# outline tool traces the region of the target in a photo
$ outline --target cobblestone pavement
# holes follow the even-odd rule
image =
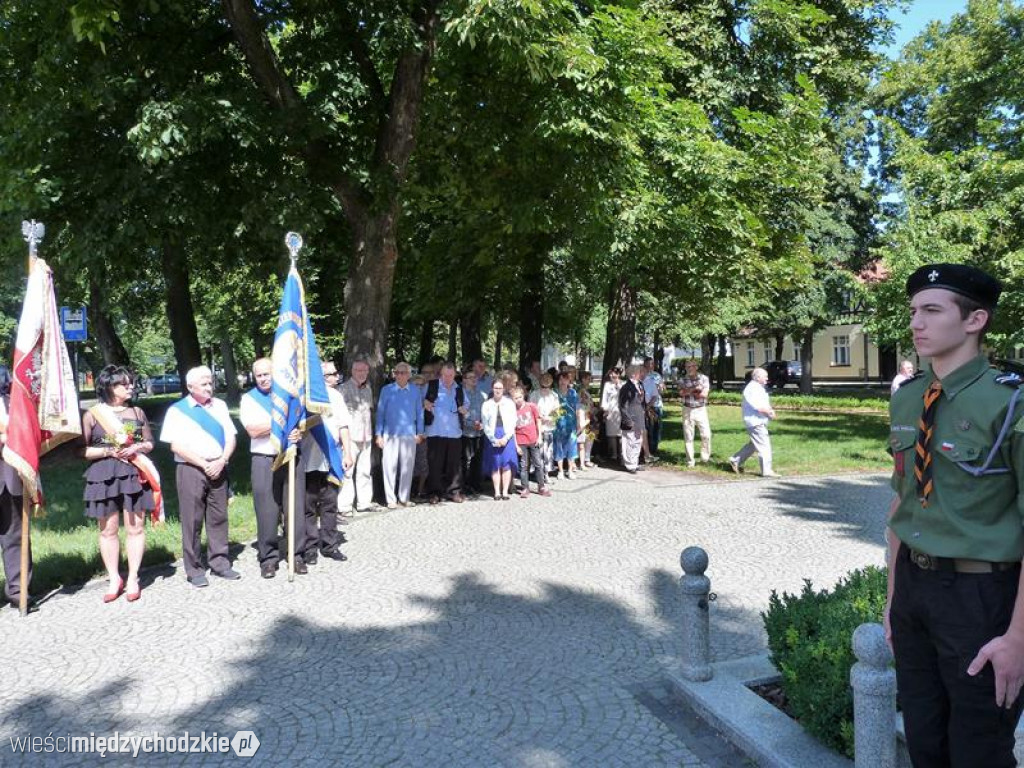
[[[580,766],[740,766],[748,763],[668,697],[660,662],[679,653],[677,594],[680,550],[691,544],[705,546],[711,557],[713,644],[718,660],[764,650],[759,615],[772,589],[798,590],[805,577],[824,587],[851,568],[882,561],[883,520],[889,493],[881,475],[778,480],[702,478],[699,474],[655,470],[636,476],[597,469],[558,484],[552,497],[372,512],[349,525],[348,563],[321,560],[307,576],[261,580],[251,547],[239,555],[240,582],[216,580],[205,590],[190,589],[177,567],[151,570],[141,602],[101,605],[105,583],[93,582],[72,594],[52,596],[24,620],[13,609],[0,610],[0,634],[8,657],[0,681],[0,765],[20,765],[9,737],[87,735],[255,731],[261,745],[254,762],[284,764],[326,759],[341,766],[547,767]],[[87,765],[136,763],[131,758],[65,754],[24,758],[25,764]],[[144,757],[143,764],[238,764],[235,754]]]

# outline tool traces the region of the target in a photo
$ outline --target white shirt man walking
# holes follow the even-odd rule
[[[740,451],[728,460],[734,472],[739,473],[745,461],[756,452],[759,454],[763,477],[779,477],[772,469],[772,450],[767,425],[769,421],[775,418],[775,412],[771,405],[766,386],[768,379],[767,371],[762,368],[754,368],[750,380],[743,392],[742,413],[749,440]]]

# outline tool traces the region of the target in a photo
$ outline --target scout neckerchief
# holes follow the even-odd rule
[[[225,431],[223,425],[210,413],[208,409],[194,400],[190,397],[186,397],[173,406],[179,410],[187,417],[193,421],[208,435],[216,441],[222,450],[226,447]]]
[[[155,524],[161,524],[165,521],[164,508],[159,473],[154,463],[144,454],[137,453],[125,461],[133,465],[138,471],[142,482],[150,487],[153,493],[154,507],[151,513],[151,522]],[[123,423],[110,406],[104,403],[99,403],[90,408],[89,412],[104,431],[116,441],[120,440],[123,435]],[[120,441],[117,447],[122,447]]]
[[[927,507],[929,498],[933,489],[931,444],[937,403],[941,394],[941,383],[940,379],[934,379],[924,394],[924,407],[919,422],[918,434],[915,449],[915,473],[917,493],[922,507]]]

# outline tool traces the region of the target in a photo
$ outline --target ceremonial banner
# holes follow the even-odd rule
[[[271,442],[278,455],[272,468],[276,469],[295,454],[295,446],[288,443],[288,436],[293,429],[310,431],[330,464],[330,481],[340,484],[343,474],[340,451],[336,439],[324,426],[320,417],[330,411],[330,403],[320,363],[318,350],[305,305],[303,285],[297,270],[293,263],[287,278],[282,298],[272,354],[273,374],[271,392]]]
[[[52,272],[43,259],[35,258],[32,264],[16,339],[7,436],[3,454],[4,460],[18,471],[23,479],[25,496],[40,508],[44,505],[38,473],[40,457],[54,447],[81,434],[81,421],[77,394],[70,360],[62,333],[54,294]]]

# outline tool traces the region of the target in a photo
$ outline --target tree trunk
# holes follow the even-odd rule
[[[543,348],[544,285],[543,258],[527,258],[525,262],[522,277],[522,289],[519,308],[519,368],[524,371],[529,370],[532,362],[541,360]]]
[[[811,394],[813,390],[813,353],[814,329],[808,329],[804,331],[801,347],[801,359],[802,371],[800,383],[800,392],[804,394]]]
[[[774,360],[779,361],[783,360],[785,336],[781,331],[774,334],[775,342],[775,353]]]
[[[727,341],[726,336],[723,334],[718,336],[718,346],[719,350],[716,371],[716,390],[724,390],[724,382],[726,378],[726,366],[727,360],[726,349]]]
[[[457,345],[458,323],[456,319],[449,322],[448,335],[448,350],[447,359],[458,368],[457,357]]]
[[[635,288],[630,285],[625,277],[618,277],[612,285],[609,292],[609,316],[606,328],[606,338],[603,365],[603,371],[607,372],[614,367],[624,367],[632,363],[635,346],[635,336],[637,297]]]
[[[716,343],[716,338],[714,334],[705,334],[701,340],[701,351],[700,370],[706,373],[711,373]]]
[[[481,337],[482,309],[478,307],[474,310],[460,319],[460,329],[463,365],[471,364],[474,360],[482,358],[482,344]]]
[[[659,330],[655,330],[653,340],[653,351],[652,355],[655,365],[655,370],[660,373],[663,372],[664,354],[664,348],[661,343],[661,333]]]
[[[433,357],[434,337],[434,324],[433,320],[424,320],[421,329],[418,358],[417,364],[420,369]]]
[[[163,248],[163,270],[165,281],[166,310],[179,373],[184,394],[186,373],[191,368],[201,364],[202,358],[190,289],[190,284],[187,257],[182,248],[176,244],[165,244]]]
[[[399,325],[392,327],[392,345],[394,352],[394,357],[393,364],[400,362],[405,361],[405,330],[404,326]]]
[[[237,405],[240,401],[240,390],[237,375],[237,367],[232,345],[230,339],[227,334],[223,334],[220,341],[221,353],[227,392],[227,401],[229,405]]]
[[[354,233],[354,251],[344,291],[346,314],[344,331],[345,345],[343,370],[349,371],[353,361],[361,357],[371,368],[372,385],[376,391],[384,377],[385,344],[387,339],[395,269],[398,257],[395,231],[398,215],[398,202],[386,213],[368,215]]]
[[[502,365],[503,341],[503,326],[499,323],[497,329],[495,347],[495,357],[494,366],[495,370],[499,370]]]
[[[99,279],[90,276],[89,313],[92,319],[92,329],[105,365],[113,365],[130,366],[130,361],[128,353],[117,333],[112,320],[105,310],[103,299],[103,294]]]

